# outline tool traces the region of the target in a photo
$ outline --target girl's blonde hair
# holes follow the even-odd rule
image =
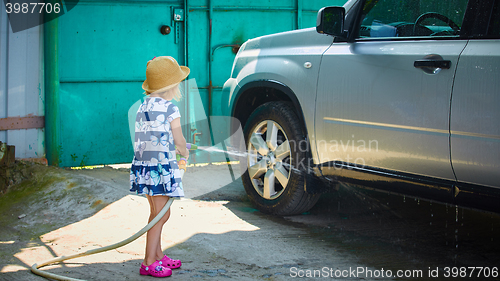
[[[178,83],[175,87],[168,89],[162,92],[158,92],[158,94],[168,100],[172,100],[173,99],[176,101],[180,101],[182,98],[182,94]],[[146,95],[150,95],[151,93],[147,91],[145,93]]]

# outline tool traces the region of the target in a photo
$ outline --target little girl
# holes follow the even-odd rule
[[[178,107],[171,103],[172,99],[178,100],[182,97],[179,88],[179,83],[187,77],[190,71],[188,67],[180,66],[174,58],[166,56],[152,58],[147,64],[146,79],[142,86],[148,96],[138,110],[135,125],[134,157],[131,168],[131,187],[130,191],[146,195],[150,206],[149,222],[155,218],[165,205],[170,197],[184,197],[179,168],[175,156],[176,151],[188,160],[189,152],[186,147],[186,141],[181,130],[180,115]],[[145,257],[140,269],[140,275],[151,275],[155,277],[166,277],[172,274],[171,269],[180,268],[181,260],[173,260],[163,254],[161,246],[161,236],[162,228],[170,216],[170,209],[161,220],[147,232]]]

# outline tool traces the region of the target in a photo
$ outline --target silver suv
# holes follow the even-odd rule
[[[317,27],[265,36],[247,41],[240,49],[235,59],[231,76],[223,87],[223,108],[242,123],[248,157],[241,163],[247,171],[242,177],[247,194],[261,211],[282,215],[303,213],[314,205],[320,194],[338,182],[352,182],[382,190],[500,213],[500,0],[351,0],[342,7],[325,7],[318,12]]]

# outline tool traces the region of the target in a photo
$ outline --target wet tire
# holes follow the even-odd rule
[[[294,109],[288,102],[270,102],[260,106],[251,114],[244,128],[245,148],[248,154],[246,159],[240,163],[245,172],[242,176],[243,185],[250,199],[259,210],[266,213],[278,215],[293,215],[305,212],[312,208],[319,199],[320,194],[310,194],[305,191],[305,176],[309,166],[309,147],[305,133],[302,129],[300,121]]]

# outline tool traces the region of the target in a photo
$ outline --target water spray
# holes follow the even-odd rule
[[[80,257],[87,256],[107,251],[121,247],[130,243],[134,241],[145,233],[155,225],[166,213],[169,209],[175,199],[176,198],[171,197],[167,202],[158,215],[149,223],[143,228],[139,231],[130,237],[126,239],[111,245],[86,251],[86,252],[77,253],[72,255],[64,256],[57,257],[43,262],[39,264],[36,263],[32,265],[31,270],[33,273],[43,277],[49,278],[57,280],[79,281],[83,281],[85,280],[67,277],[47,272],[40,270],[40,268],[49,265]],[[182,155],[177,154],[177,159],[182,178],[186,170],[187,166],[187,160],[181,156]],[[193,144],[187,143],[188,150],[195,150],[199,147]]]

